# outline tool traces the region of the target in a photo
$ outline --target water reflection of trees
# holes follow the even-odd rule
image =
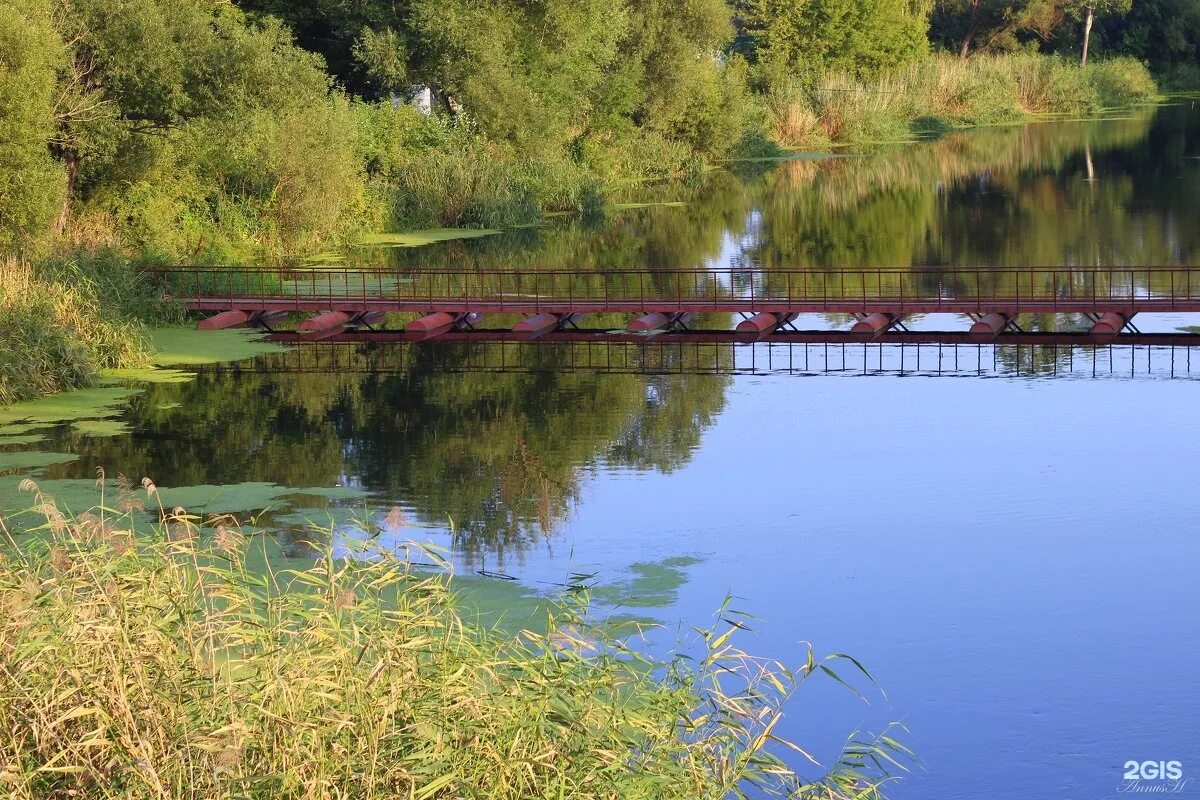
[[[390,501],[402,501],[425,520],[440,523],[454,519],[458,547],[469,560],[483,552],[514,556],[553,533],[568,516],[589,470],[601,464],[668,471],[684,465],[724,406],[728,376],[683,374],[653,376],[552,373],[431,372],[414,363],[403,369],[381,370],[395,349],[364,347],[356,351],[354,371],[287,375],[252,373],[231,368],[204,371],[193,383],[178,387],[153,387],[135,402],[136,436],[85,442],[82,463],[102,463],[170,485],[271,481],[290,486],[329,486],[345,480],[356,481]],[[182,410],[159,409],[169,401],[182,403]],[[65,467],[56,477],[81,477]]]
[[[809,163],[790,164],[764,178],[761,234],[747,250],[747,261],[761,268],[938,265],[1104,265],[1189,263],[1200,249],[1200,231],[1185,222],[1200,211],[1200,191],[1195,180],[1181,180],[1181,171],[1196,176],[1200,167],[1181,158],[1200,138],[1195,120],[1176,108],[1126,119],[1087,123],[1057,123],[967,132],[901,151],[825,162],[817,170]],[[1096,178],[1087,181],[1089,156]]]
[[[697,188],[672,187],[643,190],[656,199],[684,201],[683,207],[654,207],[611,214],[604,224],[564,223],[432,249],[391,252],[397,266],[436,269],[629,269],[643,267],[664,271],[705,266],[721,260],[751,270],[814,267],[946,265],[968,266],[1186,264],[1200,251],[1200,230],[1189,222],[1200,210],[1200,163],[1183,157],[1200,150],[1200,127],[1189,109],[1168,108],[1139,112],[1128,118],[1086,122],[1058,122],[953,133],[939,140],[843,158],[789,161],[776,166],[714,173]]]

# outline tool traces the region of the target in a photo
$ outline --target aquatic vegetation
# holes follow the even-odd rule
[[[154,496],[130,509],[129,523],[139,530],[145,530],[165,512],[177,507],[185,507],[209,519],[228,514],[269,516],[272,530],[289,529],[299,530],[326,524],[329,519],[357,519],[362,517],[362,507],[348,508],[328,504],[335,501],[362,500],[363,493],[354,489],[319,487],[290,487],[264,482],[250,482],[223,486],[199,485],[157,488]],[[45,479],[34,472],[45,467],[73,462],[78,457],[68,454],[0,453],[0,458],[11,456],[12,466],[3,467],[4,472],[15,473],[0,477],[0,516],[17,514],[25,508],[18,489],[24,480],[35,477],[42,493],[67,512],[80,513],[96,504],[98,491],[110,497],[128,496],[129,481],[122,477],[97,479],[65,478]]]
[[[653,562],[639,562],[628,567],[633,576],[629,580],[604,584],[593,589],[593,599],[608,605],[645,608],[664,607],[672,604],[679,589],[685,582],[685,569],[702,562],[698,557],[680,556]]]
[[[0,473],[41,468],[53,465],[69,463],[78,459],[77,455],[72,454],[48,452],[0,452]]]
[[[117,420],[86,420],[73,423],[72,428],[75,432],[88,437],[104,438],[118,436],[128,433],[131,429],[128,424]]]
[[[25,434],[23,435],[4,435],[0,436],[0,447],[20,446],[40,443],[45,440],[45,435],[41,434]]]
[[[846,657],[807,661],[797,672],[737,649],[729,608],[697,636],[700,657],[653,659],[588,619],[586,592],[567,592],[554,607],[543,634],[529,627],[516,634],[470,622],[458,612],[453,580],[385,553],[365,560],[338,560],[327,551],[306,570],[256,572],[248,567],[259,544],[231,523],[205,533],[183,512],[170,515],[152,538],[132,536],[126,517],[98,512],[75,519],[38,495],[44,530],[30,537],[2,530],[11,545],[0,554],[0,745],[7,754],[3,776],[9,796],[21,800],[53,796],[103,797],[115,786],[128,799],[160,797],[165,787],[186,786],[190,796],[238,795],[283,798],[383,797],[452,798],[724,798],[734,796],[813,798],[878,798],[881,775],[868,766],[904,758],[907,751],[887,737],[852,744],[837,765],[814,781],[803,778],[778,755],[791,745],[774,734],[787,699],[808,677],[832,672],[837,662],[861,669]],[[425,561],[439,558],[434,552],[416,551]]]
[[[0,425],[0,436],[8,436],[25,434],[36,430],[43,426],[33,423],[26,424],[12,424]]]
[[[965,60],[943,55],[915,61],[865,81],[839,72],[800,76],[780,83],[767,95],[768,126],[772,137],[784,147],[820,147],[835,143],[861,144],[911,141],[915,135],[969,126],[1025,121],[1053,116],[1095,114],[1114,107],[1125,107],[1158,99],[1158,89],[1146,66],[1129,58],[1094,62],[1087,68],[1057,57],[1022,54],[999,56],[978,56]]]
[[[681,208],[685,207],[686,203],[674,201],[669,202],[640,202],[613,203],[605,206],[605,210],[612,211],[620,211],[637,210],[656,207]]]
[[[298,497],[344,500],[362,498],[365,494],[358,490],[334,487],[290,488],[267,482],[248,482],[226,486],[200,485],[173,488],[160,486],[155,498],[166,508],[182,507],[209,515],[229,514],[287,508],[291,506],[290,499]]]
[[[29,401],[0,406],[0,424],[20,423],[23,428],[16,426],[10,429],[13,433],[31,430],[31,426],[72,422],[87,419],[101,419],[116,416],[125,402],[130,398],[140,393],[139,389],[116,387],[98,387],[61,393]]]
[[[193,327],[178,326],[152,329],[150,336],[154,363],[161,366],[196,365],[241,361],[272,353],[286,352],[287,347],[264,341],[262,333],[244,329],[229,329],[218,331],[197,331]]]
[[[371,234],[362,237],[356,242],[356,246],[365,247],[420,247],[442,242],[483,237],[499,234],[501,230],[476,228],[438,228],[434,229],[388,233]]]
[[[196,373],[178,370],[167,369],[159,367],[105,370],[101,373],[100,380],[101,385],[113,385],[126,382],[145,383],[188,383],[196,377]]]

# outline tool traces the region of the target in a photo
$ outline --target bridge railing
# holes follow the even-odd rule
[[[433,306],[440,300],[472,300],[522,308],[547,300],[594,305],[651,300],[666,308],[701,303],[751,305],[764,300],[813,304],[853,301],[894,303],[899,307],[914,303],[934,308],[943,302],[967,299],[1018,310],[1025,304],[1074,310],[1081,300],[1113,303],[1155,300],[1200,302],[1200,267],[1140,266],[1132,267],[861,268],[829,270],[813,269],[563,270],[402,271],[373,268],[258,269],[237,267],[176,267],[147,269],[169,295],[185,300],[200,298],[232,301],[283,300],[345,302],[354,300],[420,302]]]
[[[1175,378],[1200,379],[1200,345],[1136,345],[909,343],[786,342],[765,344],[703,343],[659,340],[632,344],[599,337],[591,341],[564,343],[542,341],[521,343],[484,341],[442,343],[438,348],[402,346],[385,349],[362,349],[355,343],[320,343],[293,349],[254,362],[227,367],[241,374],[407,374],[417,370],[443,373],[512,372],[723,375],[746,374],[822,374],[865,375],[886,373],[934,375],[1019,376],[1090,378]]]

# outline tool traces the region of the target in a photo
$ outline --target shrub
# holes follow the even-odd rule
[[[1158,88],[1149,70],[1143,63],[1131,58],[1113,58],[1090,62],[1086,71],[1087,77],[1098,93],[1101,103],[1107,107],[1122,106],[1153,101],[1158,97]]]

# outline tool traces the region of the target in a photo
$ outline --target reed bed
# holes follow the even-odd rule
[[[141,322],[123,313],[118,287],[97,271],[94,263],[83,266],[72,260],[36,268],[14,259],[0,261],[0,405],[61,391],[92,385],[101,369],[145,366],[150,363],[145,329]]]
[[[546,625],[514,634],[481,626],[459,613],[451,579],[383,551],[362,559],[336,560],[327,552],[310,568],[287,573],[247,568],[247,553],[255,547],[230,520],[201,522],[177,508],[148,537],[133,534],[130,516],[109,509],[71,518],[38,493],[36,511],[46,523],[32,532],[0,531],[9,544],[0,554],[0,792],[17,800],[49,798],[490,798],[683,798],[774,797],[829,798],[881,796],[878,771],[907,752],[886,736],[853,744],[821,781],[803,781],[782,756],[803,752],[775,736],[784,703],[807,676],[831,670],[831,662],[811,660],[797,673],[737,650],[730,638],[742,623],[726,608],[717,627],[699,632],[702,656],[652,661],[589,619],[583,590],[556,606]],[[114,501],[127,510],[157,496],[147,481],[149,497]]]
[[[1055,57],[1024,54],[997,56],[976,56],[964,60],[945,55],[922,59],[867,81],[837,73],[798,77],[775,88],[766,98],[769,133],[782,145],[789,147],[817,147],[835,143],[860,143],[903,140],[926,131],[1060,115],[1094,114],[1103,110],[1154,101],[1158,96],[1157,86],[1145,66],[1135,60],[1118,58],[1093,62],[1086,67]]]

